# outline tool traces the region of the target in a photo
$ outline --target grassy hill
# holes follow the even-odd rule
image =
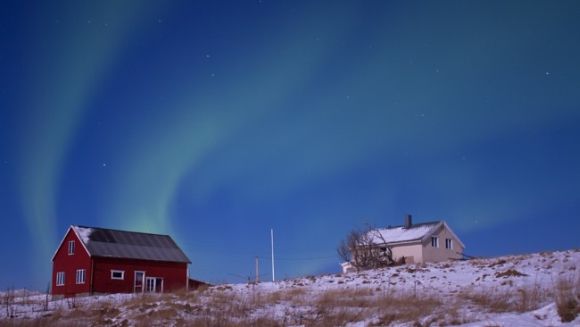
[[[306,277],[273,283],[217,285],[204,290],[171,294],[151,294],[141,295],[123,294],[56,300],[47,299],[45,295],[19,292],[10,295],[12,300],[6,303],[9,293],[2,293],[2,310],[0,314],[0,326],[42,326],[46,325],[67,326],[167,326],[444,326],[453,325],[476,326],[539,326],[580,325],[579,311],[580,285],[580,250],[565,251],[420,265],[407,265],[354,273]]]

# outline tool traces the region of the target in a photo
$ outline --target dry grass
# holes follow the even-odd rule
[[[463,290],[455,288],[433,290],[429,289],[429,278],[420,274],[437,268],[432,265],[425,266],[413,265],[393,269],[386,275],[388,279],[362,273],[356,276],[360,283],[350,283],[354,278],[349,275],[341,279],[329,278],[315,280],[329,289],[323,290],[303,285],[313,283],[315,278],[301,279],[294,283],[279,284],[280,289],[274,290],[261,285],[217,286],[191,292],[179,291],[174,293],[81,299],[77,302],[59,301],[52,303],[51,310],[43,317],[35,319],[22,319],[0,320],[0,326],[126,326],[130,324],[138,326],[222,326],[226,327],[299,325],[306,326],[342,326],[357,322],[370,326],[386,326],[400,323],[417,326],[447,326],[468,323],[481,318],[482,313],[529,312],[555,300],[562,321],[572,321],[579,315],[580,279],[563,279],[556,283],[552,289],[545,290],[539,284],[529,285],[531,278],[523,278],[523,273],[531,270],[514,266],[512,259],[487,260],[470,262],[486,271],[478,271],[471,286],[464,286]],[[450,263],[441,264],[441,269],[453,269]],[[417,288],[417,283],[422,277],[426,282]],[[416,275],[414,284],[409,282],[410,275]],[[564,272],[571,271],[567,265]],[[31,301],[26,296],[23,301]]]
[[[184,325],[177,325],[180,326],[203,327],[213,327],[217,326],[224,327],[251,327],[255,326],[272,327],[280,327],[284,326],[284,325],[271,318],[265,317],[261,317],[253,319],[249,319],[244,321],[237,321],[234,319],[225,316],[211,317],[202,317],[196,318],[192,320],[188,320]]]
[[[476,305],[490,312],[498,313],[509,312],[525,312],[537,309],[548,301],[550,294],[541,289],[538,285],[515,289],[505,290],[496,288],[480,289],[468,289],[459,293],[459,298],[467,300]]]
[[[294,324],[302,324],[308,326],[341,326],[353,322],[364,320],[369,317],[379,317],[377,321],[370,323],[380,326],[387,325],[395,321],[417,321],[428,313],[433,312],[436,307],[440,306],[441,302],[429,295],[414,296],[410,293],[400,293],[396,294],[380,293],[370,288],[361,288],[357,289],[340,289],[328,290],[313,298],[311,303],[304,303],[314,308],[309,316],[302,319],[293,321]]]
[[[370,287],[329,289],[318,294],[310,294],[307,288],[296,287],[272,292],[255,290],[244,295],[226,288],[212,288],[206,291],[155,295],[141,295],[132,297],[120,304],[105,301],[94,304],[91,310],[86,306],[71,310],[65,307],[55,311],[48,317],[28,322],[23,320],[18,323],[0,326],[27,326],[50,325],[64,326],[105,325],[125,326],[129,323],[138,326],[221,326],[230,327],[253,326],[280,326],[293,325],[316,326],[343,326],[349,323],[364,321],[372,326],[384,326],[399,322],[409,322],[418,326],[433,325],[450,325],[468,322],[467,318],[463,316],[458,305],[443,304],[441,299],[431,295],[409,291],[394,292]],[[470,292],[463,295],[473,302],[494,312],[519,311],[530,305],[525,299],[530,293],[518,293],[521,299],[513,304],[507,293],[498,298],[497,292],[484,293]],[[285,311],[276,317],[270,308],[275,305],[283,305]]]
[[[373,302],[377,300],[373,297],[373,290],[369,288],[363,288],[359,289],[342,289],[328,290],[319,295],[314,301],[314,305],[319,308],[336,307],[358,307],[365,308],[371,306]]]
[[[68,310],[58,309],[43,317],[35,319],[22,319],[0,320],[0,327],[9,327],[7,326],[24,327],[48,326],[71,327],[87,326],[93,322],[93,317],[85,311],[78,309]]]
[[[556,284],[555,300],[557,308],[557,310],[562,322],[569,322],[575,320],[580,313],[580,276],[575,282],[569,279],[560,279]]]
[[[441,300],[436,298],[432,295],[426,294],[417,294],[408,292],[410,293],[398,293],[381,296],[378,301],[379,309],[381,320],[388,321],[413,321],[417,322],[429,313],[436,313],[437,309],[442,309]]]

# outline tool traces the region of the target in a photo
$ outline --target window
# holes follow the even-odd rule
[[[118,280],[124,280],[124,271],[120,270],[111,270],[111,279]]]
[[[56,286],[63,286],[65,283],[65,272],[57,272],[56,277]]]
[[[453,249],[453,244],[452,239],[448,238],[446,238],[445,243],[446,250],[447,249]]]
[[[75,242],[76,241],[72,240],[68,242],[68,255],[74,255],[75,247]]]
[[[77,270],[76,271],[76,284],[84,284],[85,282],[86,273],[85,269],[79,269]]]
[[[436,247],[437,248],[439,247],[438,238],[439,237],[433,236],[431,238],[431,243],[432,247]]]

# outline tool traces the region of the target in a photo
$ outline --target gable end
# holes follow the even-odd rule
[[[54,261],[59,250],[60,250],[64,243],[67,237],[71,231],[72,230],[78,243],[80,243],[85,251],[90,258],[91,254],[88,250],[88,249],[80,237],[76,232],[73,227],[74,226],[70,226],[67,231],[64,235],[61,241],[55,251],[52,257],[52,261],[54,262]]]

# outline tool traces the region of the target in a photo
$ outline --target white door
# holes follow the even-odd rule
[[[155,292],[156,290],[156,278],[152,277],[147,277],[146,280],[146,287],[145,291],[151,293]]]
[[[145,276],[145,272],[143,271],[135,271],[134,276],[134,292],[137,293],[142,293],[144,290]]]

